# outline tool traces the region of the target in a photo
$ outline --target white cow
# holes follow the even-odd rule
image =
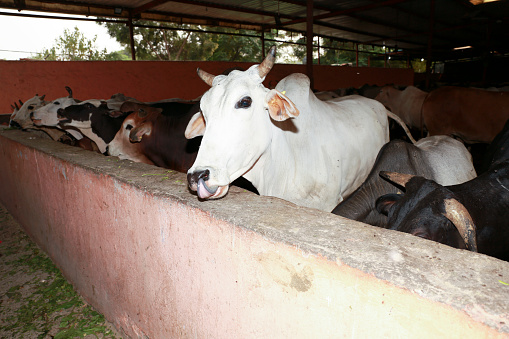
[[[201,111],[192,117],[185,132],[187,139],[203,135],[201,145],[195,162],[188,172],[189,187],[203,199],[223,197],[227,193],[230,182],[242,176],[251,182],[261,195],[278,197],[300,205],[330,211],[365,180],[381,147],[389,140],[388,111],[377,101],[359,96],[350,96],[327,101],[318,100],[310,89],[309,79],[304,74],[293,74],[281,80],[274,90],[269,90],[261,84],[274,64],[276,47],[272,47],[262,64],[253,66],[246,71],[232,71],[228,76],[220,75],[215,77],[199,69],[198,75],[212,87],[201,98]]]
[[[428,93],[413,86],[408,86],[403,90],[399,90],[391,86],[384,86],[380,91],[380,92],[374,99],[380,102],[392,112],[398,116],[409,126],[417,128],[422,128],[421,109]]]
[[[68,91],[69,95],[65,97],[58,98],[35,110],[32,117],[33,123],[37,126],[57,126],[58,123],[57,112],[59,108],[64,108],[68,106],[76,104],[81,101],[73,98],[72,91],[67,85],[66,90]]]
[[[34,133],[40,137],[45,138],[50,138],[54,140],[59,140],[65,136],[65,132],[62,131],[55,128],[50,128],[35,126],[31,118],[34,112],[47,104],[44,100],[45,95],[41,96],[36,95],[29,99],[18,108],[17,105],[11,115],[9,125],[12,127],[18,127],[24,130]]]
[[[25,101],[25,103],[20,102],[22,105],[18,108],[16,103],[16,107],[10,117],[9,125],[13,127],[17,126],[22,129],[26,129],[34,127],[31,117],[34,111],[41,107],[43,107],[47,102],[44,101],[45,95],[39,96],[36,94],[35,96]]]

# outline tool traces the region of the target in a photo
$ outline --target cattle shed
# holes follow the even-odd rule
[[[0,203],[5,206],[31,238],[46,252],[83,298],[128,338],[405,338],[509,338],[509,263],[485,255],[461,250],[399,232],[382,229],[272,197],[259,196],[235,186],[221,200],[201,201],[189,191],[185,174],[99,154],[0,126]],[[507,1],[476,6],[465,0],[433,1],[402,0],[366,1],[178,1],[142,0],[74,1],[0,0],[0,8],[17,9],[22,16],[26,10],[81,15],[80,20],[92,20],[93,15],[118,20],[133,27],[146,20],[254,30],[264,40],[264,31],[275,28],[306,34],[309,48],[314,37],[325,37],[348,43],[387,46],[387,57],[422,57],[430,60],[475,60],[485,67],[495,58],[507,56]],[[11,102],[45,94],[48,101],[67,95],[64,86],[72,87],[76,99],[106,98],[118,92],[145,102],[171,98],[195,99],[209,89],[196,75],[197,66],[216,75],[231,67],[248,68],[253,63],[124,61],[85,62],[0,61],[0,113],[9,113]],[[272,88],[283,76],[298,72],[311,75],[315,90],[334,90],[342,87],[391,84],[412,85],[415,81],[413,69],[400,69],[276,64],[263,84]],[[265,40],[265,50],[273,43]],[[471,48],[454,50],[470,44]]]
[[[280,199],[261,196],[234,186],[224,199],[202,202],[189,192],[185,174],[149,165],[120,160],[34,136],[30,133],[2,128],[0,132],[0,201],[19,222],[30,237],[46,252],[83,297],[129,338],[162,338],[185,337],[212,338],[271,338],[396,337],[500,338],[509,336],[509,263],[484,255],[455,249],[403,233],[377,228],[314,209],[300,207]]]

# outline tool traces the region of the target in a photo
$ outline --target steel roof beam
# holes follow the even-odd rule
[[[133,16],[134,16],[141,13],[146,11],[163,4],[170,1],[171,0],[153,0],[143,5],[133,9],[132,10],[131,12]]]

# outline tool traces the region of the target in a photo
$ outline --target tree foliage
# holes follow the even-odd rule
[[[169,23],[160,23],[148,21],[136,21],[137,25],[150,27],[133,27],[136,60],[187,60],[202,61],[206,60],[219,61],[259,62],[262,56],[262,45],[259,33],[243,30],[236,30],[222,27],[204,28],[200,26],[190,25],[180,25]],[[130,50],[129,26],[112,22],[101,22],[106,27],[110,36],[122,45],[126,50]],[[266,39],[272,39],[276,37],[277,33],[270,32],[265,34]]]
[[[58,61],[99,60],[107,60],[108,58],[106,49],[100,51],[95,46],[97,35],[92,39],[88,39],[80,32],[78,27],[75,27],[73,31],[66,29],[62,36],[61,36],[55,40],[55,45],[48,49],[46,49],[36,55],[35,59]]]
[[[203,61],[260,62],[266,54],[262,50],[262,40],[259,32],[219,27],[207,27],[206,29],[201,26],[147,21],[136,21],[137,26],[133,27],[136,58],[138,60],[166,60],[173,61],[184,60]],[[129,27],[125,23],[97,22],[106,27],[108,34],[123,46],[123,50],[107,53],[106,49],[100,51],[95,46],[97,36],[89,40],[75,26],[74,31],[65,30],[63,35],[57,39],[54,46],[40,53],[34,58],[48,60],[131,60],[131,55]],[[322,38],[315,38],[313,52],[313,63],[325,65],[355,65],[375,67],[407,67],[407,61],[402,59],[394,59],[386,61],[385,49],[381,47],[361,45],[356,46],[354,43]],[[266,50],[275,43],[278,47],[277,62],[288,63],[306,63],[306,37],[302,34],[273,29],[264,33]],[[412,61],[411,65],[417,69],[421,63]]]
[[[168,23],[158,23],[146,21],[136,21],[140,25],[165,27],[169,29],[162,29],[142,27],[134,27],[133,31],[134,36],[136,60],[208,60],[212,55],[217,45],[207,33],[189,31],[177,30],[177,28],[190,29],[196,29],[188,25],[177,26],[176,24]],[[110,36],[115,39],[126,49],[130,51],[130,44],[129,27],[124,24],[119,24],[111,22],[104,22],[100,24],[106,27]]]

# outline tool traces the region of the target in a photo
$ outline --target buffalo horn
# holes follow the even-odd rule
[[[455,199],[451,198],[444,201],[445,211],[444,216],[452,222],[459,232],[463,239],[465,243],[468,250],[475,252],[477,252],[476,236],[476,232],[475,225],[469,213],[462,203]]]
[[[206,72],[199,68],[197,68],[197,73],[200,78],[207,84],[210,86],[212,86],[215,76],[211,74]]]
[[[69,96],[67,97],[71,98],[73,97],[72,90],[69,86],[65,86],[65,88],[69,94]]]
[[[270,48],[269,52],[263,62],[259,65],[258,69],[260,78],[264,78],[267,75],[273,66],[275,61],[275,55],[276,47],[275,45]]]
[[[385,171],[380,171],[380,176],[400,186],[405,187],[405,186],[408,182],[414,175]]]

